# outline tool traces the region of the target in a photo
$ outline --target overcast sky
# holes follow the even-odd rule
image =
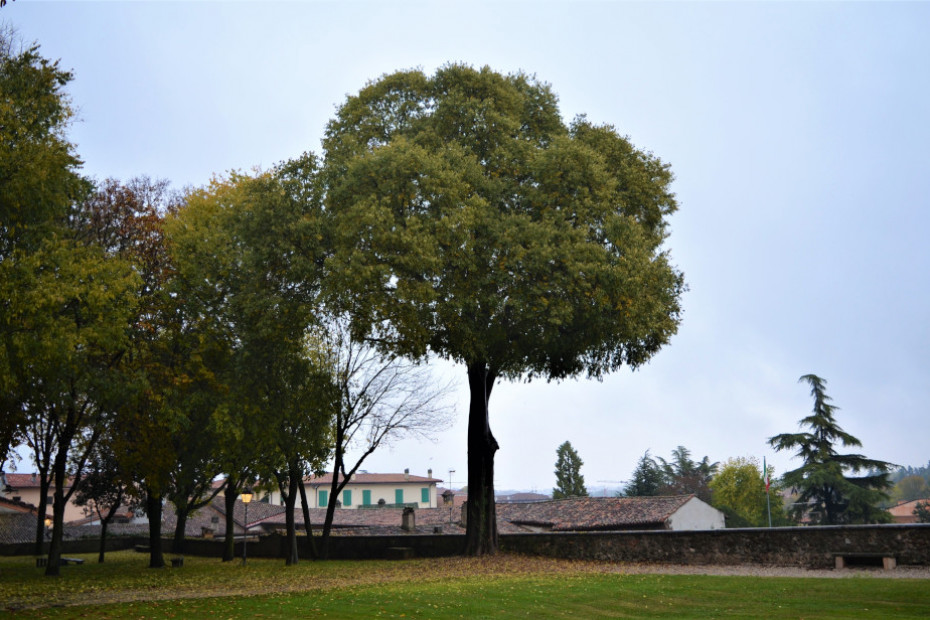
[[[798,377],[811,372],[827,379],[840,425],[863,441],[866,456],[914,466],[929,462],[930,244],[926,243],[930,189],[930,3],[522,2],[51,2],[16,0],[0,10],[0,18],[76,74],[68,90],[80,115],[70,134],[90,176],[125,179],[142,174],[170,180],[176,187],[205,184],[213,174],[270,166],[308,150],[319,152],[323,126],[346,96],[384,73],[417,66],[430,73],[447,61],[489,66],[500,72],[525,71],[552,85],[566,120],[585,112],[593,122],[613,124],[639,147],[672,164],[680,210],[673,217],[667,246],[690,286],[678,335],[641,371],[620,371],[603,381],[507,383],[495,387],[490,403],[491,426],[501,446],[496,462],[496,488],[552,491],[556,447],[568,439],[580,453],[589,490],[618,487],[646,449],[666,459],[678,444],[718,462],[736,456],[766,457],[780,473],[801,464],[789,454],[772,452],[765,440],[775,434],[794,431],[813,403]],[[433,443],[403,442],[368,459],[368,471],[432,473],[461,487],[466,477],[467,394],[464,369],[446,366],[441,371],[459,377],[458,422]]]

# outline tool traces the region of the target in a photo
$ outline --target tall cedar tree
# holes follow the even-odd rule
[[[558,447],[555,473],[557,485],[553,490],[553,499],[559,499],[573,497],[583,497],[588,495],[584,482],[584,478],[580,472],[583,461],[568,440]]]
[[[595,126],[582,117],[566,127],[550,87],[525,74],[502,75],[489,69],[448,64],[429,77],[417,70],[385,75],[346,100],[326,129],[323,174],[327,212],[333,216],[330,232],[334,250],[327,263],[333,301],[352,316],[354,337],[370,339],[387,351],[415,358],[432,354],[464,364],[469,381],[467,555],[491,554],[498,548],[493,483],[497,444],[489,423],[488,402],[497,379],[561,379],[585,374],[597,378],[626,364],[635,368],[649,360],[677,331],[684,280],[662,247],[667,231],[666,219],[676,208],[668,165],[635,147],[611,126]]]
[[[834,414],[839,408],[829,403],[832,399],[825,392],[826,380],[809,373],[798,380],[810,384],[814,405],[812,414],[802,419],[800,425],[809,427],[810,431],[790,434],[781,434],[769,439],[769,444],[777,450],[797,449],[796,456],[804,460],[801,467],[785,473],[782,479],[785,486],[793,488],[800,492],[793,512],[799,520],[806,512],[814,524],[829,525],[851,523],[884,522],[888,513],[875,507],[878,503],[888,499],[887,490],[891,487],[889,473],[893,467],[891,463],[870,459],[858,454],[841,454],[836,451],[836,445],[861,447],[861,442],[838,426]],[[851,476],[846,473],[864,472],[862,476]]]
[[[629,497],[641,497],[658,495],[659,490],[665,483],[665,476],[654,459],[650,455],[648,449],[637,463],[630,481],[624,489],[621,495]]]

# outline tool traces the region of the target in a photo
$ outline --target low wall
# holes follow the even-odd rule
[[[98,553],[100,545],[99,539],[81,539],[79,540],[66,540],[62,542],[62,553],[66,555],[71,554]],[[147,545],[147,539],[107,536],[105,552],[117,551],[131,549],[142,540]],[[12,544],[0,544],[0,556],[34,555],[35,543],[14,543]],[[44,545],[43,553],[47,554],[49,545],[46,541]]]
[[[536,533],[500,535],[501,551],[531,555],[612,562],[651,562],[689,564],[752,564],[764,566],[795,566],[809,568],[833,568],[833,553],[878,553],[896,557],[898,565],[930,565],[930,524],[732,529],[700,531],[647,531],[572,533]],[[333,536],[330,540],[330,559],[373,559],[390,557],[389,549],[396,547],[412,548],[414,557],[446,557],[460,554],[464,546],[464,535],[413,534],[392,536]],[[286,538],[278,534],[248,540],[248,557],[284,558],[286,549]],[[223,540],[187,539],[186,554],[191,556],[222,557]],[[97,551],[97,540],[64,541],[64,553],[91,553]],[[131,548],[137,544],[148,544],[145,538],[108,538],[107,551]],[[0,545],[0,555],[32,555],[32,544]],[[310,558],[309,541],[304,537],[297,537],[300,558]],[[242,556],[242,541],[236,541],[236,557]],[[163,542],[165,553],[170,549],[171,541],[166,538]]]
[[[833,553],[880,553],[895,556],[899,565],[930,565],[930,524],[903,525],[878,525],[734,529],[699,531],[645,531],[610,533],[562,533],[516,534],[501,536],[501,549],[510,552],[565,558],[620,562],[656,562],[690,564],[748,564],[813,568],[834,568]]]

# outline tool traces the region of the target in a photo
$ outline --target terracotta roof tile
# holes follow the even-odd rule
[[[636,527],[652,527],[664,525],[669,517],[694,495],[674,496],[606,498],[594,497],[574,498],[533,503],[497,504],[498,521],[519,525],[535,526],[557,531],[629,529]]]

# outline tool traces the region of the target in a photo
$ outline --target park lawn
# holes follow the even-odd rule
[[[62,579],[45,579],[31,558],[0,558],[0,609],[13,610],[15,618],[162,618],[307,617],[348,618],[642,618],[659,617],[732,618],[930,618],[930,580],[857,577],[839,579],[622,574],[622,566],[507,556],[490,559],[453,558],[388,562],[383,561],[306,563],[285,568],[280,561],[250,560],[247,567],[206,558],[186,558],[184,569],[146,570],[144,555],[113,554],[105,565],[64,566]],[[47,604],[67,606],[22,609]]]

